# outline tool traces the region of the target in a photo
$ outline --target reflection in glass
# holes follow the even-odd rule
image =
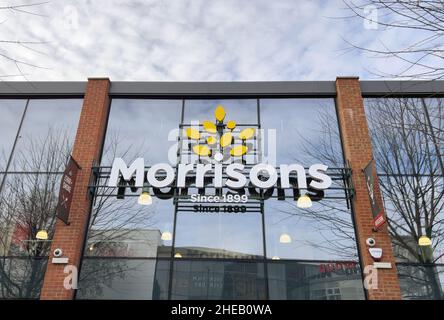
[[[0,257],[0,275],[1,296],[8,298],[38,298],[39,293],[46,267],[46,257],[49,253],[52,238],[54,230],[56,209],[60,184],[61,175],[70,154],[79,119],[82,100],[78,99],[68,100],[45,100],[30,100],[17,141],[8,174],[4,176],[3,187],[0,194]],[[2,115],[0,134],[2,153],[0,162],[3,166],[5,158],[9,157],[9,152],[14,141],[23,112],[25,100],[18,100],[8,105],[2,100],[0,104]],[[36,239],[37,232],[44,230],[48,235],[48,239]],[[15,172],[28,172],[23,174],[19,174]],[[3,124],[3,119],[9,123]]]
[[[46,230],[48,234],[48,239],[52,239],[54,229],[56,209],[61,178],[60,174],[9,174],[5,179],[5,187],[0,197],[0,255],[15,256],[45,256],[49,254],[50,244],[50,240],[40,240],[36,239],[37,232],[41,230]]]
[[[329,199],[324,199],[319,202],[314,201],[312,207],[307,209],[302,209],[297,207],[297,202],[292,200],[280,201],[276,199],[268,199],[265,203],[265,214],[267,249],[267,256],[271,258],[276,256],[285,259],[305,259],[314,260],[319,259],[323,260],[340,258],[349,259],[358,259],[353,225],[350,211],[346,207],[345,200]],[[287,243],[283,243],[280,239],[283,234],[288,234],[292,240]]]
[[[204,191],[196,189],[192,177],[188,181],[188,187],[182,190],[182,197],[173,203],[172,194],[161,199],[149,188],[153,203],[149,207],[137,204],[141,190],[126,188],[124,194],[112,188],[99,187],[95,197],[81,277],[81,288],[76,298],[143,299],[264,299],[268,297],[290,299],[363,299],[361,276],[355,262],[350,262],[347,271],[329,270],[317,277],[322,263],[290,264],[287,259],[338,260],[358,260],[351,213],[346,204],[341,173],[336,173],[332,188],[324,193],[331,199],[311,197],[312,207],[299,208],[296,201],[301,194],[283,201],[276,200],[277,192],[262,204],[260,200],[251,198],[245,211],[214,212],[201,208],[196,210],[195,205],[209,206],[209,203],[191,203],[184,197]],[[333,99],[268,99],[261,102],[262,128],[277,130],[277,164],[301,163],[307,166],[321,162],[333,167],[343,167],[341,144],[338,131]],[[112,104],[103,157],[101,165],[110,165],[115,157],[123,157],[128,163],[138,157],[144,157],[147,165],[167,161],[169,152],[175,160],[177,131],[168,138],[171,129],[177,129],[181,121],[181,101],[115,99]],[[244,100],[186,100],[184,104],[183,131],[185,146],[181,145],[181,152],[190,152],[192,143],[218,144],[219,136],[213,141],[202,135],[217,130],[214,111],[218,105],[224,105],[226,125],[230,120],[260,129],[257,100]],[[198,127],[201,132],[185,131],[193,120],[212,122]],[[272,259],[271,269],[266,275],[265,258]],[[205,195],[215,195],[215,189],[207,186]],[[267,275],[273,286],[267,294]],[[106,185],[108,181],[104,178],[97,185]],[[263,225],[262,208],[265,212],[265,229]],[[264,238],[267,243],[267,256],[264,251]],[[173,277],[170,284],[168,275],[171,270]],[[245,128],[235,128],[237,134]],[[263,145],[268,146],[273,141],[266,141]],[[273,138],[265,133],[265,140]],[[251,189],[246,194],[259,192]],[[184,157],[178,157],[179,161],[184,163]]]
[[[177,147],[174,148],[177,138],[179,125],[181,116],[182,100],[145,100],[113,99],[112,101],[106,136],[102,159],[102,165],[111,165],[114,158],[119,157],[123,158],[127,163],[132,161],[138,157],[144,157],[146,165],[152,165],[158,163],[168,162],[168,153],[172,147],[173,154],[177,151]]]
[[[0,299],[38,299],[40,294],[40,289],[42,285],[48,259],[44,258],[26,257],[14,258],[0,257],[0,269],[2,273],[0,277]]]
[[[177,258],[174,262],[171,299],[184,300],[257,300],[266,298],[264,264],[257,262],[215,261],[197,261],[177,260]]]
[[[5,171],[6,167],[17,133],[24,110],[26,104],[26,100],[10,100],[0,99],[0,115],[1,113],[0,122],[0,172]]]
[[[173,223],[174,207],[172,199],[162,199],[155,197],[153,189],[145,190],[152,196],[150,205],[139,204],[140,195],[142,190],[133,190],[127,187],[122,195],[114,188],[101,187],[96,190],[96,197],[91,216],[88,237],[86,255],[90,256],[113,257],[147,257],[170,256],[172,243],[172,237],[161,237],[164,232],[173,232]],[[113,99],[109,119],[102,159],[102,166],[110,166],[115,158],[120,157],[130,163],[136,158],[143,157],[147,166],[163,162],[168,163],[169,151],[173,151],[172,160],[176,158],[177,147],[176,142],[182,107],[182,100],[145,100]],[[102,179],[98,184],[103,186],[107,184],[107,179]],[[168,192],[168,190],[161,190],[158,192]]]
[[[326,262],[305,262],[289,261],[281,262],[274,261],[267,263],[270,295],[270,299],[275,300],[365,300],[364,291],[362,285],[362,279],[359,265],[355,262],[344,261]]]
[[[86,250],[85,255],[90,256],[113,257],[147,257],[170,256],[172,239],[162,239],[162,232],[172,232],[173,228],[173,221],[174,206],[171,200],[166,200],[154,199],[152,206],[143,206],[137,203],[137,197],[133,196],[127,196],[123,199],[117,199],[116,195],[109,191],[108,196],[104,197],[98,197],[93,208],[91,218]]]
[[[321,163],[333,167],[343,167],[343,160],[341,142],[335,106],[333,99],[261,99],[261,124],[263,129],[267,130],[271,129],[276,131],[276,158],[278,164],[293,163],[300,163],[306,165],[322,162]],[[265,136],[265,146],[269,145],[268,140],[269,136]]]
[[[79,290],[77,290],[76,299],[118,299],[141,300],[160,300],[167,299],[168,289],[169,269],[170,261],[150,259],[109,259],[85,258],[83,262],[81,275],[79,281]]]
[[[258,138],[260,126],[258,122],[257,100],[186,100],[185,103],[183,124],[184,126],[180,163],[210,162],[215,163],[225,163],[242,162],[247,164],[258,163]]]
[[[239,99],[235,100],[229,99],[223,99],[219,100],[185,100],[184,120],[183,122],[188,124],[193,121],[199,121],[202,123],[204,120],[215,121],[215,110],[220,104],[225,110],[225,121],[227,122],[231,120],[236,122],[238,124],[256,124],[258,120],[257,113],[257,100],[249,99]]]
[[[402,298],[406,300],[437,300],[444,299],[444,264],[434,265],[426,265],[403,263],[398,263],[397,267],[401,290]]]
[[[184,258],[233,258],[256,259],[264,256],[263,243],[262,217],[260,213],[260,206],[256,203],[256,209],[249,212],[240,211],[248,206],[241,203],[237,205],[233,203],[219,206],[220,213],[205,211],[211,208],[211,204],[198,202],[194,203],[180,199],[178,203],[175,245],[175,253]],[[182,163],[206,162],[227,163],[244,160],[246,164],[257,163],[255,134],[259,127],[258,118],[257,100],[243,99],[245,100],[186,100],[184,111],[184,125],[192,125],[194,121],[199,122],[202,126],[189,130],[189,134],[184,134],[185,139],[181,149],[183,156],[192,152],[192,141],[200,137],[199,143],[208,146],[208,137],[214,137],[216,142],[211,155],[223,154],[223,160],[218,160],[216,156],[209,159],[180,157]],[[244,131],[244,136],[249,152],[243,157],[231,156],[230,151],[233,145],[242,145],[242,131]],[[187,196],[195,195],[200,191],[193,187],[194,183],[191,178],[188,184]],[[206,188],[205,195],[215,194],[215,188]],[[227,188],[221,191],[225,195],[230,192]],[[233,212],[221,212],[231,210]],[[210,131],[215,131],[214,135]]]
[[[345,199],[344,182],[340,174],[333,177],[333,183],[330,189],[325,190],[323,198],[319,201],[312,199],[312,206],[305,208],[298,207],[298,202],[288,199],[281,201],[274,198],[265,201],[265,222],[267,249],[267,256],[284,259],[336,259],[340,257],[346,259],[358,259],[353,222]],[[306,167],[318,163],[326,164],[331,168],[339,168],[344,167],[340,136],[334,103],[334,99],[261,99],[261,120],[262,128],[269,130],[276,130],[276,156],[277,164],[287,164],[298,163]],[[288,234],[293,241],[284,244],[279,240],[282,234]],[[300,190],[295,201],[306,191]],[[340,172],[334,169],[331,174]],[[276,190],[273,196],[278,196]],[[286,191],[290,196],[291,190]],[[268,146],[269,142],[264,143]]]
[[[444,252],[444,225],[438,222],[444,219],[444,182],[443,178],[444,162],[443,146],[444,136],[444,99],[400,98],[365,99],[367,118],[369,125],[380,184],[390,225],[389,229],[394,243],[394,250],[399,262],[432,263]],[[419,238],[423,235],[427,235],[432,241],[432,250],[425,250],[418,245]]]
[[[14,155],[10,170],[13,171],[38,171],[42,172],[55,171],[63,171],[67,160],[71,152],[79,120],[83,100],[79,99],[71,99],[61,100],[57,99],[47,100],[30,100]],[[41,157],[45,157],[47,161],[42,161]],[[44,155],[40,150],[45,149]]]
[[[17,148],[14,159],[14,170],[37,172],[32,174],[18,174],[10,172],[5,177],[2,191],[0,195],[0,252],[5,255],[19,255],[44,256],[48,254],[49,242],[38,241],[34,238],[39,230],[46,230],[49,235],[48,239],[52,239],[61,175],[57,173],[64,170],[70,148],[69,141],[53,133],[49,133],[43,137],[38,135],[38,131],[26,137]],[[28,145],[29,149],[23,150],[25,140]]]
[[[257,213],[199,213],[180,212],[177,216],[175,251],[180,252],[183,257],[204,258],[234,258],[255,259],[263,257],[263,247],[261,215]]]
[[[440,98],[376,98],[365,100],[366,113],[373,145],[373,150],[385,209],[388,219],[389,230],[393,244],[393,251],[397,261],[403,264],[399,269],[403,296],[407,299],[442,299],[442,281],[438,271],[438,264],[444,255],[444,226],[442,222],[444,217],[444,148],[444,100]],[[432,246],[419,246],[419,240],[426,235],[432,242]]]

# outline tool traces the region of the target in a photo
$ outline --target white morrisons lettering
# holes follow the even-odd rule
[[[281,188],[290,188],[290,173],[296,173],[297,178],[298,188],[303,189],[307,189],[307,175],[304,167],[298,164],[280,165],[279,170],[269,164],[261,163],[252,167],[248,174],[244,172],[245,168],[243,164],[236,163],[228,165],[225,169],[221,164],[178,164],[177,180],[175,171],[168,163],[160,163],[152,166],[146,173],[146,179],[150,186],[157,188],[164,188],[170,186],[176,181],[176,187],[181,188],[186,188],[187,175],[194,174],[196,179],[195,184],[197,188],[203,188],[205,177],[212,177],[214,187],[219,188],[226,186],[232,189],[240,189],[246,187],[248,183],[247,175],[251,183],[256,187],[266,189],[276,186],[279,178]],[[108,187],[116,187],[121,177],[126,181],[136,178],[134,187],[143,187],[143,183],[145,179],[144,158],[137,158],[129,167],[122,158],[116,158],[113,163],[110,178],[108,182]],[[320,190],[328,189],[332,185],[332,180],[326,173],[328,166],[321,164],[314,164],[308,168],[308,175],[311,179],[309,187],[313,189]],[[224,169],[225,173],[228,178],[223,179]]]

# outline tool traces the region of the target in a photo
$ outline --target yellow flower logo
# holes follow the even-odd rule
[[[190,127],[186,129],[186,135],[188,139],[194,141],[191,150],[200,157],[205,157],[212,158],[218,162],[222,161],[224,158],[224,154],[229,151],[229,155],[235,157],[241,157],[248,153],[249,149],[246,142],[254,137],[256,132],[254,128],[247,128],[241,131],[236,130],[237,125],[235,121],[232,120],[224,122],[226,115],[225,109],[220,105],[216,107],[214,114],[215,116],[215,121],[206,120],[202,122],[202,126],[203,130]]]

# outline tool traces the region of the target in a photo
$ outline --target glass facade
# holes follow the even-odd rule
[[[368,201],[356,196],[352,181],[359,184],[344,158],[334,98],[272,98],[224,98],[219,98],[136,98],[112,98],[103,145],[100,163],[85,166],[95,178],[82,187],[92,203],[75,299],[202,300],[336,300],[365,299],[355,228],[351,202]],[[370,132],[377,171],[403,299],[444,299],[444,270],[443,224],[444,200],[444,99],[437,97],[394,97],[364,98],[366,117]],[[0,99],[0,265],[0,299],[39,299],[53,237],[61,178],[74,143],[83,99],[29,99]],[[155,164],[169,164],[177,175],[168,187],[155,188],[144,174],[143,186],[135,186],[137,179],[118,176],[118,185],[108,186],[114,159],[122,158],[128,166],[139,157],[144,158],[145,174]],[[309,174],[306,188],[299,186],[300,171],[289,174],[289,187],[282,186],[282,164],[301,164],[307,175],[312,164],[326,164],[332,183],[327,189],[315,189],[309,184],[320,180]],[[247,174],[257,163],[268,163],[277,169],[277,180],[270,188],[259,188]],[[240,188],[227,186],[227,181],[240,182],[226,173],[230,164],[243,165],[238,171],[247,175],[246,185]],[[176,187],[180,165],[193,165],[184,180],[185,186]],[[202,177],[202,185],[198,185],[199,174],[194,166],[211,164],[212,172]],[[233,202],[214,203],[208,200],[195,200],[195,196],[204,198],[218,196]],[[221,185],[216,187],[215,165],[222,166]],[[384,291],[376,294],[392,296],[397,289],[384,284]],[[258,181],[272,180],[270,172],[259,171]],[[155,174],[159,181],[165,179],[167,171],[161,170]],[[363,220],[362,212],[357,211],[355,217]]]
[[[46,267],[46,262],[54,229],[56,208],[61,177],[72,148],[78,124],[82,103],[81,99],[19,99],[15,100],[0,100],[0,112],[2,116],[0,120],[0,283],[0,298],[38,299]],[[36,239],[38,231],[45,231],[48,239]]]
[[[348,204],[342,172],[344,165],[335,108],[334,99],[240,99],[198,100],[112,99],[102,161],[95,196],[76,298],[83,299],[365,299],[351,214]],[[324,163],[331,168],[333,186],[324,194],[307,192],[313,199],[313,206],[303,210],[295,204],[303,191],[285,190],[284,196],[276,189],[268,189],[265,194],[251,186],[242,191],[222,188],[222,194],[249,195],[249,200],[244,204],[219,206],[220,212],[205,211],[189,201],[190,194],[215,195],[218,191],[210,184],[198,189],[194,180],[187,181],[187,188],[177,192],[169,188],[148,190],[154,197],[150,206],[140,205],[137,200],[143,188],[114,188],[106,186],[113,158],[122,157],[129,165],[135,158],[143,157],[148,167],[157,163],[170,163],[174,168],[181,163],[211,163],[217,154],[221,153],[221,163],[232,161],[242,163],[247,167],[266,161],[274,165],[300,163],[309,166],[316,163]],[[235,157],[224,149],[211,146],[211,130],[205,130],[205,120],[214,121],[216,107],[223,105],[225,122],[234,121],[230,148],[245,142],[237,139],[243,129],[252,128],[257,134],[245,144],[248,150],[247,154]],[[211,148],[210,156],[204,159],[194,153],[196,145]],[[186,133],[196,127],[200,134],[198,141],[193,141]]]
[[[403,298],[408,299],[443,299],[442,272],[444,266],[443,225],[444,211],[444,167],[443,163],[444,141],[444,100],[440,98],[375,98],[365,100],[366,112],[370,130],[385,209],[389,220],[389,229],[397,262]],[[420,237],[426,237],[432,241],[432,246],[420,246]]]

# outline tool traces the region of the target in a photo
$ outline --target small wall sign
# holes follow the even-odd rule
[[[61,220],[66,224],[69,224],[68,220],[69,218],[69,213],[72,201],[73,192],[78,171],[80,168],[76,161],[71,156],[63,175],[59,193],[59,196],[57,208],[57,217]]]
[[[375,176],[376,174],[374,166],[374,160],[372,159],[367,166],[363,170],[365,176],[366,184],[367,188],[372,209],[374,228],[377,231],[386,221],[383,210],[378,206],[374,189],[375,187]]]

